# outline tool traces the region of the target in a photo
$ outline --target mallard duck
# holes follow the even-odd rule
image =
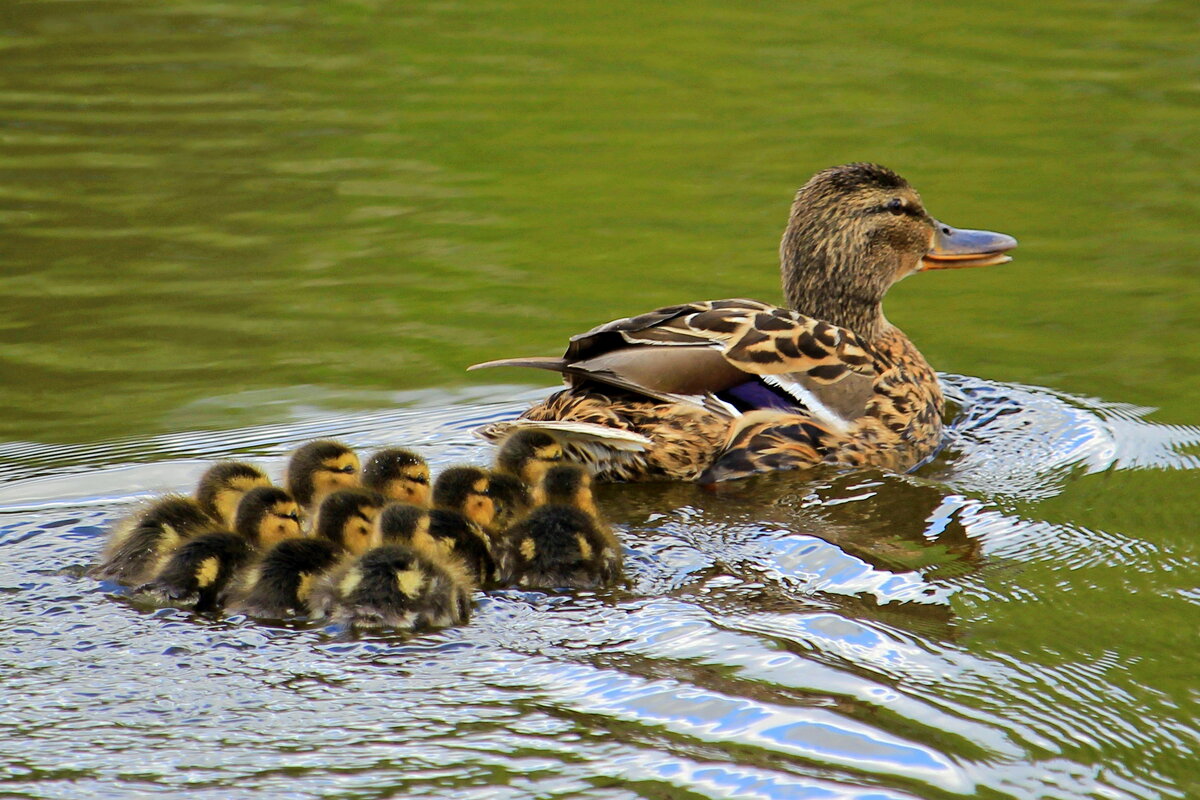
[[[346,556],[357,556],[382,543],[374,523],[384,502],[377,493],[363,489],[343,489],[331,493],[322,500],[313,527],[312,538],[289,538],[279,542],[248,570],[230,592],[232,599],[225,604],[229,611],[267,619],[284,619],[308,614],[308,598],[318,577],[334,567]]]
[[[620,543],[607,525],[599,519],[591,488],[592,478],[585,469],[575,464],[563,464],[549,468],[533,491],[533,498],[538,507],[507,531],[505,546],[501,551],[501,570],[506,579],[526,587],[560,587],[593,588],[614,583],[621,575],[623,559]]]
[[[313,596],[314,614],[353,629],[391,628],[403,631],[440,627],[465,623],[469,620],[471,608],[470,592],[439,563],[409,547],[399,544],[388,544],[373,549],[336,570],[321,581]]]
[[[434,484],[433,497],[435,508],[430,511],[430,535],[441,543],[444,548],[462,561],[468,573],[478,586],[493,585],[499,578],[493,547],[495,507],[490,494],[490,474],[482,468],[468,466],[450,467],[440,474]]]
[[[505,550],[503,570],[507,579],[521,586],[532,588],[595,588],[613,584],[620,578],[622,565],[621,550],[612,534],[592,516],[574,507],[558,504],[537,507],[509,531],[511,547]]]
[[[380,493],[388,500],[425,506],[430,504],[430,470],[424,458],[412,451],[400,448],[388,448],[374,453],[363,468],[362,481],[364,486]]]
[[[174,551],[152,581],[141,589],[182,604],[193,604],[196,611],[208,611],[221,607],[225,591],[236,574],[258,556],[284,539],[301,536],[299,507],[287,492],[275,487],[255,487],[244,495],[237,509],[234,532],[223,531],[204,534],[187,541]]]
[[[261,469],[248,463],[231,461],[222,461],[214,464],[205,471],[200,479],[194,495],[197,503],[213,520],[230,529],[234,526],[237,507],[243,495],[252,488],[271,485],[271,481]]]
[[[571,459],[590,464],[599,477],[610,480],[680,479],[713,482],[765,471],[827,464],[906,471],[932,455],[941,443],[943,398],[936,374],[908,338],[885,319],[881,303],[890,286],[911,274],[934,269],[975,267],[1005,263],[1017,240],[1000,233],[955,229],[930,217],[915,190],[894,171],[875,164],[857,163],[822,170],[797,192],[780,250],[786,309],[743,298],[671,306],[599,326],[572,338],[563,358],[505,359],[471,367],[525,366],[562,372],[567,386],[510,423],[492,424],[480,432],[495,439],[521,428],[550,430],[559,436]]]
[[[193,499],[177,495],[170,495],[160,499],[116,525],[111,531],[99,564],[89,570],[89,575],[100,580],[110,580],[135,586],[143,584],[154,576],[177,547],[194,536],[212,531],[218,527],[208,513]]]
[[[338,489],[357,487],[360,481],[360,462],[353,450],[338,441],[318,440],[301,445],[290,457],[286,472],[286,488],[305,510],[314,509],[324,496]]]
[[[496,455],[495,463],[497,472],[518,477],[529,486],[535,486],[548,468],[562,462],[564,458],[564,450],[557,438],[546,431],[535,429],[517,429],[505,438]]]

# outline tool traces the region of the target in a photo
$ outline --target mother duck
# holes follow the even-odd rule
[[[1018,242],[1005,234],[951,228],[928,215],[917,192],[898,174],[877,164],[855,163],[819,171],[797,192],[780,248],[782,280],[787,309],[743,298],[671,306],[607,323],[572,338],[563,358],[503,359],[470,367],[522,366],[562,372],[567,387],[526,411],[518,420],[486,426],[480,434],[497,440],[520,428],[539,428],[556,435],[568,457],[589,464],[599,478],[611,480],[683,479],[708,483],[774,470],[830,465],[908,470],[936,452],[942,437],[943,397],[937,376],[912,342],[883,316],[882,301],[892,284],[918,271],[1002,264]]]

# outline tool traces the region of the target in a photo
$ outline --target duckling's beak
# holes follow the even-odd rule
[[[1005,252],[1018,246],[1017,240],[1005,234],[981,230],[958,229],[934,220],[935,230],[933,248],[923,257],[919,271],[934,269],[952,269],[988,266],[1006,263],[1012,259]]]

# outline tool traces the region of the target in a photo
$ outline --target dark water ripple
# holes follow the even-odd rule
[[[3,600],[0,790],[15,797],[170,795],[196,796],[635,797],[887,798],[1140,798],[1189,796],[1174,776],[1197,752],[1189,682],[1152,684],[1143,669],[1150,659],[1192,675],[1177,629],[1113,629],[1118,612],[1104,610],[1102,588],[1118,570],[1135,596],[1193,609],[1195,596],[1170,581],[1195,553],[1172,541],[1037,518],[1031,501],[1071,490],[1080,475],[1188,467],[1195,429],[1160,430],[1133,410],[967,379],[953,379],[965,408],[955,426],[955,450],[912,477],[859,474],[769,476],[713,494],[688,486],[609,487],[600,499],[629,549],[630,587],[602,593],[552,594],[511,590],[481,595],[472,625],[407,640],[387,636],[347,640],[317,628],[264,626],[243,618],[213,619],[132,604],[117,589],[82,578],[109,524],[141,495],[189,486],[208,457],[237,453],[278,470],[289,447],[315,435],[336,435],[364,449],[395,441],[415,443],[438,467],[457,460],[484,462],[489,451],[469,434],[475,424],[517,412],[524,400],[502,392],[454,406],[425,405],[332,418],[316,415],[279,425],[70,448],[11,447],[5,454],[9,480],[0,491],[0,596]],[[1050,632],[1019,622],[1036,609],[1058,622]]]

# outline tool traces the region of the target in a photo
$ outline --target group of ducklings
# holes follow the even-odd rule
[[[198,611],[220,610],[267,619],[307,617],[353,628],[423,629],[467,623],[474,590],[514,586],[533,588],[597,588],[615,583],[622,574],[622,548],[612,531],[600,519],[593,499],[590,474],[580,466],[564,462],[560,442],[544,431],[520,430],[499,448],[494,469],[466,466],[447,467],[433,482],[426,460],[408,449],[390,448],[375,452],[363,467],[351,448],[331,440],[312,441],[295,450],[287,464],[284,488],[274,486],[263,471],[250,463],[220,461],[205,471],[193,496],[173,495],[160,498],[113,528],[93,577],[123,583],[160,601],[191,605]]]

